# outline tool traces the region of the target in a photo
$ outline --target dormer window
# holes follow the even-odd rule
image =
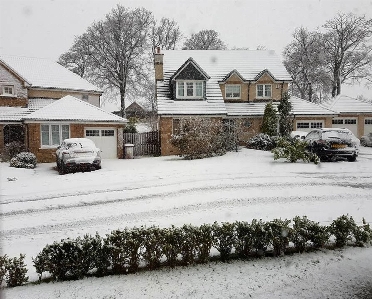
[[[7,96],[13,96],[15,95],[14,90],[14,86],[12,85],[4,85],[2,89],[2,95]]]
[[[177,94],[177,98],[184,99],[199,99],[203,98],[203,81],[182,80],[181,81],[177,81],[176,90]]]
[[[228,99],[240,99],[241,97],[241,86],[238,84],[227,84],[225,87],[225,98]]]
[[[256,86],[257,98],[271,98],[272,96],[272,86],[269,84],[259,84],[257,85]]]

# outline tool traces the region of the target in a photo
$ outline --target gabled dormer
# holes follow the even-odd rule
[[[190,57],[173,75],[170,79],[170,90],[173,100],[206,100],[206,83],[210,78],[208,74]]]
[[[280,100],[283,92],[287,91],[288,87],[288,82],[280,81],[267,69],[264,69],[255,76],[254,81],[255,90],[254,91],[255,97],[254,95],[254,100],[257,101]]]
[[[225,101],[234,102],[234,101],[238,101],[247,100],[247,96],[248,88],[244,78],[236,69],[234,69],[223,78],[224,79],[218,82],[220,86],[221,92]]]

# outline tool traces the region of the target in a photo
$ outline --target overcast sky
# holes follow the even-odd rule
[[[334,18],[338,12],[351,12],[372,18],[372,0],[224,0],[125,0],[101,0],[0,0],[0,53],[22,56],[40,57],[55,60],[70,48],[75,36],[82,34],[95,21],[101,20],[119,3],[128,7],[143,7],[153,12],[156,19],[166,17],[175,20],[186,37],[203,29],[213,29],[220,33],[220,38],[230,47],[247,47],[255,50],[259,45],[274,50],[281,55],[285,46],[291,42],[295,28],[303,26],[310,30],[321,30],[321,26],[328,20]],[[363,91],[360,86],[351,89],[343,88],[352,96],[367,94],[372,98],[372,91]]]

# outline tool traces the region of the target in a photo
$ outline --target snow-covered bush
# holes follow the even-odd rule
[[[244,258],[248,257],[250,254],[252,250],[253,244],[253,231],[251,226],[248,222],[244,221],[238,221],[234,223],[235,229],[235,237],[234,242],[235,252],[239,257]]]
[[[266,104],[263,117],[263,121],[261,127],[261,132],[270,136],[274,136],[277,135],[277,122],[278,118],[277,115],[277,111],[276,109],[271,102],[270,102]]]
[[[175,267],[177,264],[177,259],[180,254],[181,254],[182,250],[182,245],[185,241],[183,233],[182,228],[179,228],[172,226],[170,228],[166,228],[162,229],[162,231],[164,242],[162,250],[166,258],[166,264],[171,267]]]
[[[345,215],[343,215],[337,218],[338,219],[333,220],[329,228],[330,233],[336,238],[336,244],[335,242],[336,247],[342,247],[346,245],[347,245],[348,241],[352,241],[354,236],[354,232],[356,231],[357,227],[357,226],[354,220],[351,216]]]
[[[209,262],[210,255],[210,251],[212,247],[213,243],[212,226],[208,224],[204,224],[200,226],[196,232],[196,244],[197,259],[199,263],[205,263]]]
[[[161,264],[161,260],[163,255],[164,239],[164,235],[159,227],[153,226],[142,230],[143,236],[143,252],[142,257],[145,262],[147,267],[151,270],[158,268]]]
[[[182,228],[182,234],[183,240],[180,246],[180,250],[182,263],[184,265],[188,265],[193,264],[196,262],[197,252],[197,235],[198,227],[190,225],[183,225]]]
[[[220,253],[220,257],[222,261],[226,261],[228,260],[232,250],[235,238],[235,227],[234,223],[230,223],[224,222],[226,223],[219,224],[216,222],[212,225],[213,247],[216,248]]]
[[[362,223],[364,223],[360,226],[355,226],[353,234],[354,234],[355,242],[356,245],[362,247],[366,245],[364,244],[368,244],[372,242],[372,229],[371,229],[369,224],[366,222],[364,218],[363,217]]]
[[[286,220],[276,219],[272,220],[274,221],[267,222],[267,227],[269,231],[270,235],[271,244],[273,248],[274,254],[275,256],[279,256],[284,254],[289,244],[289,239],[290,241],[292,229],[289,226],[291,220],[285,219]]]
[[[307,145],[306,141],[295,139],[279,138],[277,141],[277,146],[271,151],[274,155],[274,160],[279,160],[277,159],[283,158],[292,163],[296,162],[299,160],[306,162],[312,162],[315,164],[319,164],[320,161],[318,155],[311,153],[306,149]]]
[[[221,123],[212,119],[199,118],[180,119],[180,132],[172,136],[170,143],[179,150],[179,155],[187,159],[198,159],[226,154],[224,139],[223,128]]]
[[[37,161],[36,157],[33,153],[29,152],[22,152],[18,154],[10,160],[10,166],[12,167],[21,168],[25,168],[32,169],[36,167]]]
[[[276,137],[272,137],[268,135],[263,133],[260,133],[250,138],[247,142],[247,148],[252,149],[260,150],[269,151],[276,147]]]
[[[22,143],[18,141],[15,141],[5,144],[4,148],[0,156],[1,157],[1,161],[8,161],[18,154],[25,151],[26,149],[24,143]]]
[[[256,255],[261,256],[263,256],[271,242],[270,230],[267,224],[261,220],[253,219],[251,223],[252,233],[252,244],[253,250],[255,250]]]
[[[24,263],[25,255],[20,254],[19,258],[16,257],[12,258],[8,258],[5,254],[5,256],[0,257],[0,286],[5,276],[5,280],[8,287],[14,287],[22,285],[28,281],[27,270],[26,266]]]

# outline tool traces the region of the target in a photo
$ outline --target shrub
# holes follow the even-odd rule
[[[273,221],[269,222],[266,224],[269,230],[271,242],[272,247],[273,245],[274,254],[275,256],[279,256],[284,254],[287,247],[288,247],[292,229],[289,226],[290,220],[288,220],[274,219]]]
[[[184,265],[194,264],[196,260],[197,254],[197,243],[198,245],[197,233],[199,228],[191,225],[184,225],[182,228],[182,243],[180,244],[180,248],[181,258]]]
[[[36,157],[33,153],[27,152],[22,152],[18,154],[10,160],[10,166],[12,167],[21,168],[25,168],[32,169],[36,167],[37,161]]]
[[[244,258],[248,257],[252,249],[253,245],[253,231],[251,225],[247,222],[241,222],[237,221],[239,222],[235,222],[235,236],[234,243],[235,251],[238,256],[242,258]]]
[[[329,226],[330,233],[334,235],[336,239],[336,247],[342,247],[346,245],[348,241],[351,241],[353,237],[353,234],[357,228],[357,226],[355,222],[352,217],[350,217],[347,215],[343,215],[332,221],[330,228]]]
[[[213,243],[212,226],[208,224],[202,224],[196,231],[196,249],[198,262],[203,263],[205,263],[209,262],[210,255],[210,251]]]
[[[233,247],[235,236],[235,227],[234,223],[222,223],[220,226],[216,221],[212,226],[213,246],[220,252],[220,256],[222,261],[227,261],[231,253]]]
[[[0,288],[1,286],[7,272],[8,264],[8,259],[7,255],[3,255],[5,256],[0,256]]]
[[[279,160],[277,159],[283,158],[292,163],[299,161],[297,160],[302,160],[305,162],[312,162],[317,165],[320,161],[319,158],[316,154],[306,151],[307,143],[304,141],[296,139],[291,139],[279,138],[277,143],[277,147],[272,150],[272,152],[274,155],[274,160]]]
[[[268,135],[263,133],[259,133],[261,134],[258,134],[249,139],[247,143],[247,148],[252,149],[268,151],[272,150],[276,145],[276,139],[275,137],[271,137]]]
[[[189,119],[184,119],[180,120],[180,132],[172,136],[170,143],[178,149],[180,154],[178,154],[186,159],[198,159],[226,154],[224,139],[223,128],[221,123],[210,119],[202,118],[191,118]]]
[[[28,276],[26,276],[27,272],[26,266],[24,262],[25,255],[21,254],[20,254],[19,258],[14,257],[14,258],[8,260],[6,264],[7,271],[6,274],[6,282],[8,287],[13,287],[20,286],[27,282],[28,280]]]
[[[166,258],[166,262],[168,266],[173,267],[175,267],[177,263],[177,259],[178,255],[180,255],[182,250],[181,249],[183,241],[183,234],[182,229],[178,228],[177,228],[172,225],[172,227],[170,228],[166,228],[162,230],[164,240],[163,251],[164,254]]]
[[[366,244],[371,243],[372,237],[372,229],[371,229],[369,224],[367,223],[366,222],[364,218],[363,218],[362,222],[364,223],[360,226],[358,226],[354,227],[354,231],[353,232],[356,246],[358,246],[362,247]]]
[[[143,258],[146,263],[148,268],[151,270],[158,268],[161,264],[161,260],[163,253],[164,235],[161,229],[157,227],[153,226],[142,230],[144,252],[143,253]]]
[[[253,248],[258,256],[264,256],[267,249],[267,248],[270,244],[271,240],[270,231],[268,225],[260,219],[260,220],[253,219],[251,224],[252,232],[252,244]]]
[[[277,118],[278,120],[276,113],[277,113],[276,109],[271,102],[266,104],[263,117],[263,120],[261,128],[261,132],[270,136],[274,136],[277,135]]]
[[[26,151],[26,149],[24,143],[18,141],[15,141],[5,144],[4,148],[1,154],[1,160],[4,161],[8,161],[18,154],[22,152]]]

